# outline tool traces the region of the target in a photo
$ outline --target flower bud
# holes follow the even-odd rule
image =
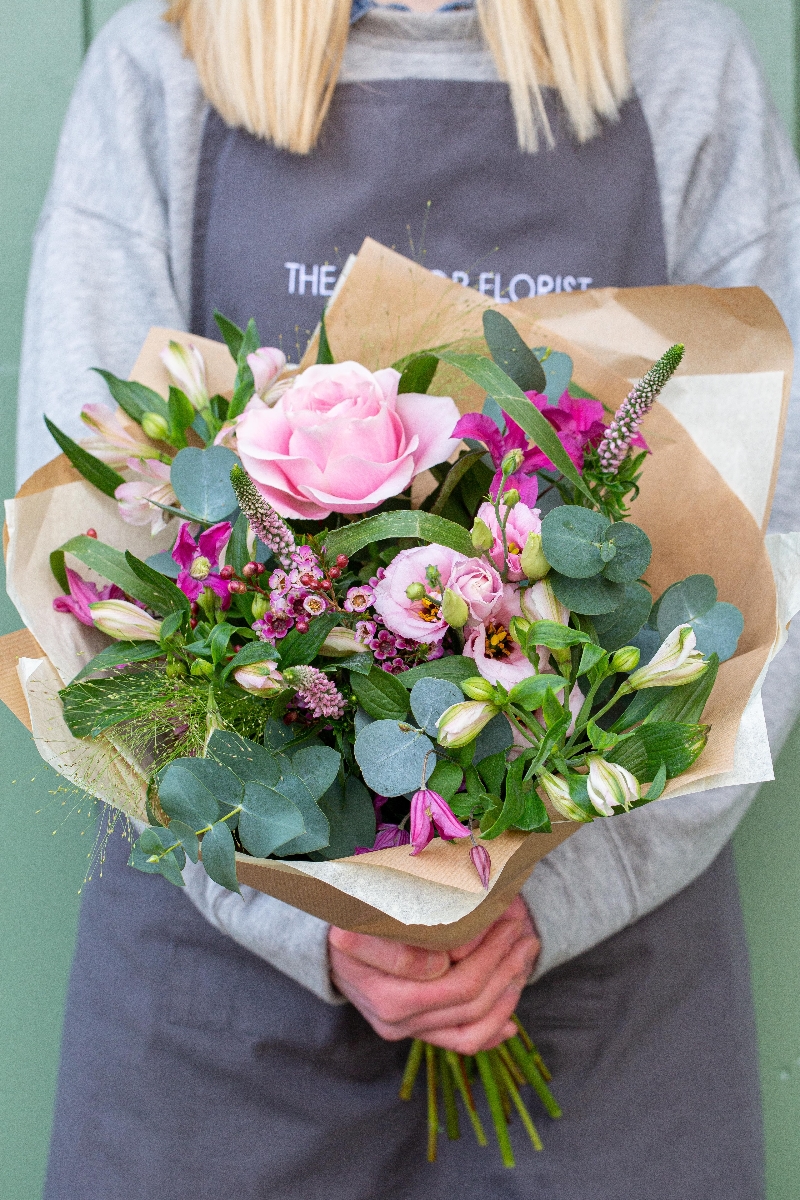
[[[171,340],[168,347],[161,351],[160,357],[172,381],[188,398],[195,409],[202,409],[209,403],[204,359],[198,349],[193,344],[185,345]]]
[[[491,549],[494,543],[494,538],[492,533],[487,524],[481,518],[476,518],[471,531],[471,538],[474,548],[479,551],[486,551]]]
[[[487,701],[467,701],[453,704],[441,715],[437,722],[439,744],[447,748],[457,748],[465,745],[474,739],[499,711],[497,706]]]
[[[469,609],[464,599],[448,587],[444,593],[441,609],[441,618],[449,625],[456,628],[462,628],[467,622],[469,615]]]
[[[563,777],[544,771],[539,777],[538,782],[554,809],[567,820],[586,822],[592,819],[571,799],[568,783]]]
[[[265,616],[269,606],[266,597],[256,594],[252,601],[251,608],[253,620],[260,620]]]
[[[471,700],[486,701],[493,701],[495,694],[493,685],[487,680],[480,676],[475,676],[461,682],[461,689]]]
[[[156,440],[167,440],[170,433],[170,428],[168,422],[162,415],[152,412],[147,412],[142,416],[141,426],[144,433],[150,438]]]
[[[523,572],[528,579],[534,581],[542,579],[549,573],[550,566],[542,550],[542,541],[541,534],[530,532],[520,559],[520,564]]]
[[[632,803],[640,798],[641,790],[637,778],[620,765],[608,762],[600,755],[591,755],[587,760],[590,768],[587,784],[589,798],[594,808],[603,816],[612,816],[615,808],[622,808],[627,811]]]
[[[524,455],[521,449],[513,449],[506,454],[501,463],[501,470],[504,477],[507,478],[521,468],[524,460]]]
[[[612,671],[628,673],[634,671],[638,665],[640,657],[640,652],[638,648],[634,646],[624,646],[616,651],[612,656],[610,666]]]
[[[427,593],[424,585],[420,582],[415,582],[408,585],[405,593],[408,599],[415,601],[424,599]]]
[[[272,385],[284,369],[287,361],[286,356],[281,350],[271,347],[262,347],[247,357],[247,362],[253,374],[256,394],[263,400],[266,396]]]
[[[517,642],[520,646],[525,646],[528,634],[531,628],[531,622],[524,618],[520,617],[512,617],[509,622],[509,632],[513,640]]]
[[[190,674],[195,677],[203,678],[212,676],[214,672],[214,668],[212,663],[203,659],[196,659],[191,665]]]
[[[113,638],[123,641],[150,641],[159,642],[162,622],[150,616],[138,606],[125,600],[106,600],[90,604],[89,608],[94,626]]]
[[[368,652],[369,647],[357,639],[354,632],[349,628],[342,626],[336,626],[330,631],[318,653],[323,656],[330,657],[342,656]]]
[[[490,880],[491,866],[491,859],[488,851],[484,845],[476,843],[470,848],[470,858],[477,872],[484,889],[488,889]]]
[[[624,686],[628,691],[660,686],[678,686],[692,681],[700,676],[707,669],[708,663],[700,652],[695,650],[696,640],[694,631],[688,623],[678,627],[669,634],[649,663],[635,671],[629,677]]]
[[[234,678],[241,688],[251,694],[265,696],[276,695],[285,690],[285,683],[274,661],[267,660],[261,663],[243,666],[233,672]]]
[[[505,492],[503,496],[503,502],[508,510],[512,509],[520,500],[520,493],[515,487]]]

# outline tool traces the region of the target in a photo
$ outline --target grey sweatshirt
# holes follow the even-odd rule
[[[89,368],[98,364],[126,377],[150,326],[189,327],[193,204],[206,104],[193,65],[182,56],[177,31],[160,20],[161,0],[136,0],[107,24],[88,55],[65,122],[52,183],[35,238],[22,359],[18,433],[18,475],[20,482],[55,452],[43,431],[43,411],[76,438],[82,433],[81,404],[106,398],[105,388]],[[794,337],[800,330],[800,179],[794,157],[740,20],[714,0],[631,0],[628,52],[633,80],[650,129],[660,188],[670,282],[720,286],[759,284],[776,302]],[[542,936],[542,951],[534,978],[590,948],[653,909],[699,875],[723,847],[758,788],[741,786],[663,801],[630,814],[586,826],[539,864],[522,891]],[[422,15],[372,10],[352,28],[341,77],[346,82],[393,78],[494,80],[498,77],[471,11]],[[226,892],[189,865],[186,894],[210,923],[329,1002],[338,1001],[329,981],[326,923],[244,887],[243,899]],[[800,709],[800,653],[792,636],[763,688],[773,752],[777,754]],[[793,485],[800,462],[800,401],[792,405],[771,528],[800,530],[800,489]]]

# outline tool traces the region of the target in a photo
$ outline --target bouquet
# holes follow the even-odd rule
[[[347,315],[367,294],[356,263],[300,368],[218,313],[223,346],[152,331],[146,370],[167,371],[167,389],[103,373],[117,407],[88,404],[81,413],[93,435],[79,444],[48,421],[70,482],[33,491],[35,515],[10,507],[9,590],[46,655],[21,659],[20,676],[39,749],[60,771],[138,822],[129,866],[181,886],[187,857],[232,892],[244,881],[340,924],[428,944],[457,944],[492,921],[518,890],[536,859],[587,822],[618,817],[667,794],[770,773],[756,694],[798,574],[793,544],[781,543],[784,587],[778,599],[759,527],[677,424],[655,403],[685,355],[682,343],[671,345],[631,388],[558,335],[532,346],[522,304],[503,313],[445,287],[449,306],[424,309],[407,350],[388,360],[381,318]],[[560,1113],[537,1048],[520,1025],[518,1037],[470,1059],[414,1041],[400,1093],[408,1098],[423,1062],[427,1077],[430,1158],[435,1158],[441,1096],[448,1136],[459,1136],[459,1096],[479,1142],[487,1142],[472,1090],[482,1083],[504,1163],[514,1165],[508,1123],[515,1111],[535,1148],[542,1144],[519,1089],[529,1083],[552,1118]],[[707,552],[708,533],[686,545],[687,509],[696,521],[694,487],[714,514],[738,520],[738,554]],[[365,247],[366,271],[407,270],[424,293],[431,277],[378,247]],[[690,474],[688,484],[649,469],[670,437]],[[656,540],[644,526],[669,504],[679,530],[661,519]],[[59,504],[58,530],[42,509],[42,497]],[[344,356],[342,348],[358,337],[367,349]],[[653,474],[649,508],[638,500]]]

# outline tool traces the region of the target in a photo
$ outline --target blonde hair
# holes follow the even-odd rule
[[[315,145],[333,94],[348,36],[351,0],[172,0],[165,17],[180,26],[186,52],[194,61],[207,97],[226,121],[293,153],[307,154]],[[622,0],[477,0],[478,17],[501,78],[508,83],[521,151],[536,152],[541,132],[552,146],[553,138],[541,90],[548,85],[558,90],[577,141],[584,142],[598,131],[598,117],[614,121],[629,90]]]

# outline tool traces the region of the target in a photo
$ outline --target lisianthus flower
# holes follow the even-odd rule
[[[421,643],[440,642],[449,627],[441,612],[443,592],[448,586],[454,564],[461,557],[453,549],[433,544],[399,552],[386,569],[384,576],[375,586],[373,601],[374,609],[382,618],[389,630],[403,638],[410,638]],[[418,598],[413,596],[414,588],[421,592]],[[407,594],[412,589],[412,597]]]
[[[189,523],[185,522],[181,527],[171,557],[181,568],[176,584],[190,600],[196,601],[206,587],[214,591],[220,599],[220,607],[224,610],[230,606],[231,596],[227,582],[219,577],[218,568],[220,555],[231,536],[233,526],[228,522],[221,522],[201,533],[197,542],[189,531]]]
[[[481,621],[487,620],[503,596],[503,584],[497,571],[483,560],[478,558],[455,560],[446,587],[465,603],[470,620]]]
[[[373,373],[356,362],[316,365],[305,370],[271,408],[251,408],[237,419],[236,443],[244,467],[260,492],[281,516],[320,520],[334,512],[360,515],[405,490],[416,475],[447,459],[457,445],[451,432],[459,414],[452,398],[408,393],[398,394],[399,372],[389,367]]]
[[[466,837],[470,837],[470,831],[458,819],[440,794],[425,787],[415,792],[412,798],[410,819],[411,831],[412,855],[418,855],[430,842],[434,836],[434,826],[442,838],[448,839]]]
[[[90,604],[113,599],[124,600],[124,592],[116,585],[109,585],[99,588],[94,584],[81,578],[75,571],[67,567],[66,574],[69,586],[69,595],[60,596],[53,600],[53,610],[63,613],[70,613],[86,626],[93,627],[94,623],[90,609]]]
[[[474,658],[479,674],[493,684],[500,683],[509,690],[517,683],[535,673],[534,668],[520,646],[511,635],[509,626],[512,617],[521,615],[518,588],[506,584],[500,601],[486,621],[468,626],[465,630],[464,656]]]
[[[177,506],[177,498],[171,486],[169,465],[152,458],[144,460],[128,458],[125,465],[131,470],[141,474],[144,479],[123,483],[115,490],[115,497],[119,503],[119,514],[125,522],[136,525],[150,524],[152,536],[159,533],[172,518],[172,514],[166,513],[157,504]]]
[[[508,511],[505,505],[501,505],[501,515],[503,519],[508,514],[505,531],[508,551],[508,578],[513,581],[520,581],[525,577],[520,560],[530,533],[538,534],[541,530],[541,522],[539,510],[528,506],[521,500]],[[502,533],[493,504],[486,502],[478,509],[477,517],[485,523],[493,537],[493,544],[488,553],[499,570],[504,568],[504,554]]]
[[[130,465],[129,460],[132,456],[137,459],[151,458],[157,451],[156,446],[145,434],[140,425],[119,408],[112,409],[102,403],[92,403],[82,406],[81,418],[98,436],[82,439],[80,444],[95,457],[118,470]]]

